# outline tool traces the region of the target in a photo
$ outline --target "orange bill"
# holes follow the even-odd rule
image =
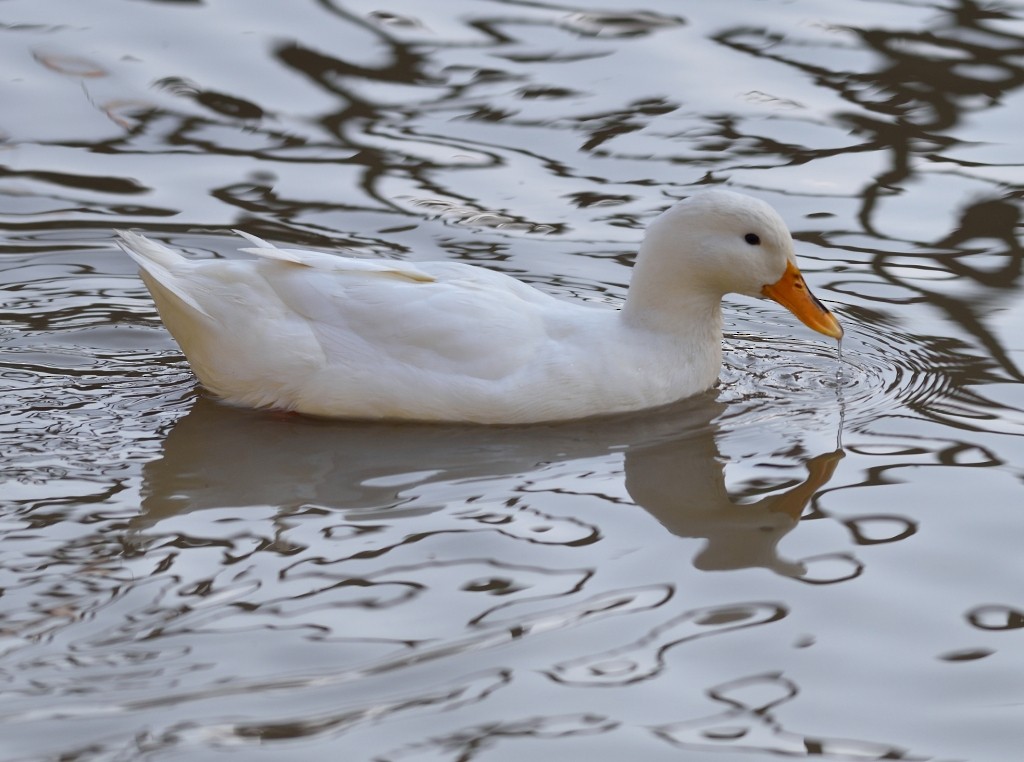
[[[802,322],[813,330],[838,340],[843,337],[843,329],[835,317],[809,290],[801,273],[794,263],[789,262],[785,272],[780,280],[773,284],[765,286],[762,290],[763,295],[777,302],[789,310]]]

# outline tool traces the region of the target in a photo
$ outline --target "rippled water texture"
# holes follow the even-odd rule
[[[792,757],[1010,762],[1024,749],[1024,416],[1021,222],[1024,4],[863,0],[668,1],[577,6],[521,0],[268,1],[8,0],[0,4],[0,593],[0,757],[5,761],[244,760],[773,760]],[[842,357],[772,303],[728,301],[725,368],[714,392],[654,413],[559,426],[474,428],[345,424],[229,409],[203,396],[126,256],[112,249],[112,227],[135,227],[199,257],[234,256],[236,227],[275,241],[405,260],[460,259],[506,271],[562,298],[619,304],[642,227],[674,199],[722,183],[769,200],[792,226],[808,281],[847,326]]]

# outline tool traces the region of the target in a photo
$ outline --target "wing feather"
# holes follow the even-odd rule
[[[402,278],[413,281],[432,282],[435,278],[412,264],[390,260],[370,260],[347,257],[314,251],[280,248],[244,231],[233,230],[254,245],[240,249],[241,252],[248,253],[266,259],[275,260],[317,269],[326,272],[354,272],[373,273]]]

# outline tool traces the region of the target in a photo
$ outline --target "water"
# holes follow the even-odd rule
[[[10,0],[0,5],[0,283],[4,284],[0,338],[0,758],[11,760],[330,759],[403,760],[766,760],[787,757],[1013,761],[1024,744],[1024,616],[1021,493],[1024,422],[1020,218],[1024,4],[774,1],[725,4],[654,0],[643,6],[473,0],[285,3]],[[228,409],[202,395],[127,258],[112,248],[112,227],[135,227],[201,257],[231,254],[237,227],[276,241],[415,261],[448,257],[496,267],[564,298],[619,304],[643,225],[674,199],[719,182],[769,200],[792,226],[809,285],[844,321],[843,357],[774,304],[730,299],[721,383],[713,392],[654,413],[559,426],[473,428],[337,423]]]

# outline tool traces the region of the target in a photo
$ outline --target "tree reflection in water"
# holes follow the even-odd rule
[[[723,4],[654,2],[655,10],[606,14],[527,0],[401,2],[386,11],[361,1],[289,3],[285,24],[271,3],[247,4],[244,20],[231,3],[124,3],[100,23],[85,23],[104,6],[66,1],[4,3],[3,215],[5,303],[0,447],[5,459],[5,744],[13,737],[26,758],[199,754],[252,741],[271,753],[337,758],[339,748],[470,757],[512,738],[603,759],[646,737],[661,751],[904,758],[924,746],[959,757],[1019,735],[1002,637],[1021,631],[1011,530],[1020,474],[1021,157],[1016,114],[1024,74],[1018,4],[749,2],[743,20]],[[480,261],[567,297],[619,303],[642,226],[675,198],[721,182],[769,199],[793,225],[811,283],[847,320],[845,383],[835,383],[834,348],[811,342],[762,307],[730,302],[724,382],[696,418],[674,408],[657,427],[648,419],[512,434],[282,420],[194,400],[191,379],[127,261],[109,251],[112,226],[138,227],[208,257],[230,252],[225,230],[235,226],[291,246],[355,247],[366,256]],[[986,697],[981,737],[928,718],[971,715]],[[846,398],[845,450],[831,446],[837,395]]]
[[[836,153],[879,153],[887,156],[887,166],[859,191],[857,218],[871,244],[843,245],[844,231],[806,232],[804,236],[827,248],[856,251],[875,277],[905,290],[905,302],[919,300],[935,307],[978,343],[974,348],[950,341],[942,350],[948,364],[974,368],[957,386],[996,380],[1024,380],[1020,370],[985,323],[1002,298],[999,293],[1020,285],[1022,250],[1019,242],[1021,185],[997,179],[1004,164],[968,160],[969,146],[951,135],[967,119],[998,107],[1004,97],[1024,84],[1024,38],[999,25],[1014,18],[994,7],[963,0],[951,7],[935,7],[935,17],[928,29],[844,28],[854,39],[849,47],[873,52],[880,66],[864,73],[827,68],[828,55],[818,56],[814,47],[764,29],[734,29],[717,36],[721,43],[752,56],[771,60],[801,71],[819,86],[831,89],[858,110],[833,115],[862,140],[854,145],[817,151],[795,146],[755,144],[754,152],[785,156],[795,163],[804,163]],[[882,232],[886,204],[937,173],[950,174],[988,190],[985,197],[965,202],[953,229],[918,239],[901,239]],[[932,262],[981,288],[975,289],[958,282],[956,295],[924,285],[929,282],[897,275],[909,252],[918,263]],[[999,263],[993,268],[974,267],[970,262],[980,256]],[[935,229],[942,220],[931,216],[920,227]],[[978,402],[966,389],[959,390],[969,403]]]

